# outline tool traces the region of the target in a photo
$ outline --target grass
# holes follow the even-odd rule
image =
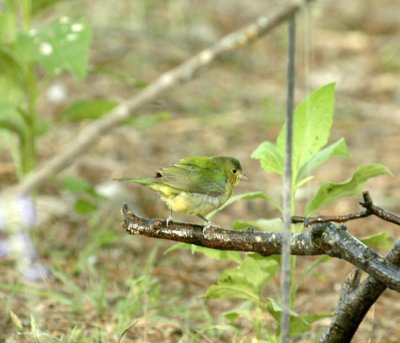
[[[97,211],[90,217],[67,216],[55,219],[47,227],[40,227],[32,234],[41,256],[54,272],[54,279],[41,284],[22,284],[12,261],[0,261],[0,341],[11,342],[138,342],[231,342],[251,341],[253,329],[242,323],[231,324],[220,318],[223,313],[234,308],[231,303],[219,301],[207,302],[200,298],[227,265],[184,250],[163,255],[170,243],[128,236],[121,229],[117,216],[100,217]],[[104,181],[112,173],[127,172],[138,175],[145,170],[149,172],[180,157],[195,154],[240,153],[252,179],[242,190],[258,190],[262,187],[280,194],[273,176],[266,178],[260,173],[258,164],[247,158],[261,140],[274,138],[280,125],[284,94],[284,44],[267,36],[263,41],[230,58],[188,85],[178,89],[145,110],[170,112],[172,117],[154,130],[140,131],[129,127],[122,138],[120,130],[111,141],[108,137],[83,158],[111,156],[117,162],[111,166],[102,166],[94,171],[77,168],[79,176],[94,182]],[[174,34],[161,23],[169,22],[172,27],[182,6],[181,1],[171,1],[168,12],[161,6],[146,7],[146,1],[126,7],[108,1],[110,7],[94,7],[89,1],[78,8],[74,2],[65,2],[63,6],[76,8],[76,16],[88,18],[98,32],[92,53],[104,66],[145,83],[208,44],[193,35],[192,47],[176,42],[183,37]],[[363,158],[373,136],[385,139],[384,165],[396,162],[398,136],[393,125],[378,120],[375,125],[338,111],[346,120],[343,125],[344,136],[352,137],[354,156]],[[311,73],[330,69],[332,62],[340,69],[343,64],[359,68],[351,80],[361,79],[351,91],[364,95],[365,80],[374,80],[371,70],[394,72],[398,69],[392,49],[378,51],[380,58],[369,55],[371,66],[358,63],[357,54],[341,54],[340,59],[319,48]],[[210,29],[217,32],[209,37],[210,43],[223,34],[247,22],[254,14],[246,14],[248,18],[225,11],[233,8],[231,2],[220,10],[212,2],[193,6],[192,15],[179,23],[187,26],[182,32],[196,27],[205,32]],[[308,287],[303,287],[302,304],[314,311],[316,306],[331,311],[337,298],[336,286],[344,279],[337,274],[344,268],[330,265],[328,270],[309,280]],[[59,78],[71,91],[68,101],[78,98],[101,98],[120,99],[131,97],[134,88],[112,80],[93,75],[86,83],[73,82],[64,76]],[[224,225],[233,218],[270,216],[263,206],[253,203],[244,205],[235,213],[225,211],[218,215],[218,223]],[[43,157],[52,155],[74,135],[63,127],[42,141]],[[396,306],[377,307],[377,317],[395,318]],[[43,92],[41,111],[58,117],[60,110],[46,102]],[[98,10],[106,11],[112,7],[114,22],[101,21]],[[396,324],[394,320],[381,332],[396,337]],[[103,43],[113,40],[105,34],[116,28],[118,45]],[[154,215],[162,215],[158,209],[164,207],[151,201],[148,206]],[[56,183],[45,186],[44,192],[59,192]],[[339,19],[343,12],[338,6],[336,16],[328,15],[334,20]],[[130,25],[141,23],[139,30],[132,34]],[[260,13],[265,13],[265,3],[259,0]],[[277,295],[279,286],[265,291]],[[330,172],[342,171],[344,167],[336,165]],[[371,337],[368,326],[361,338]],[[3,175],[2,186],[11,180]],[[341,94],[352,95],[345,86]],[[62,6],[60,14],[71,13]],[[283,29],[275,34],[282,38]],[[357,128],[357,134],[352,134],[352,128]],[[361,111],[352,107],[351,113]],[[130,142],[122,149],[121,143]],[[381,96],[378,91],[372,99]],[[142,20],[136,16],[143,12]],[[136,9],[142,4],[142,12]],[[144,209],[143,202],[137,207]],[[153,18],[150,25],[146,19]],[[367,49],[362,55],[370,53]],[[347,212],[339,207],[338,211]]]
[[[100,225],[93,223],[75,234],[81,236],[81,240],[64,241],[63,244],[55,244],[48,250],[46,259],[52,269],[54,278],[41,284],[26,284],[19,282],[0,282],[0,296],[6,300],[1,310],[3,319],[0,323],[0,340],[11,342],[131,342],[179,341],[183,342],[204,341],[205,337],[215,337],[221,334],[219,323],[215,323],[207,305],[199,299],[191,298],[181,281],[177,280],[164,281],[167,276],[158,275],[157,269],[162,265],[167,268],[177,260],[175,256],[162,256],[167,245],[158,243],[151,246],[144,242],[147,252],[140,256],[130,243],[138,237],[133,237],[117,234],[118,224],[113,218]],[[18,279],[12,270],[8,269],[7,279]],[[34,234],[37,241],[44,233],[41,229]],[[189,253],[178,252],[183,258]]]

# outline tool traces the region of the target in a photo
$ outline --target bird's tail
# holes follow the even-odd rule
[[[122,178],[120,179],[113,179],[113,181],[125,181],[140,184],[146,186],[151,185],[155,181],[149,178]]]
[[[160,193],[164,196],[171,196],[171,194],[175,194],[179,193],[179,190],[175,189],[175,188],[168,185],[162,183],[157,180],[150,178],[123,178],[121,179],[114,179],[112,180],[119,181],[127,181],[133,183],[140,184],[153,190]]]

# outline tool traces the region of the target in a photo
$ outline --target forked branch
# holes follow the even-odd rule
[[[366,209],[364,211],[347,214],[343,215],[321,216],[312,217],[292,216],[292,223],[302,223],[306,226],[319,223],[335,222],[340,223],[346,222],[352,220],[363,218],[374,215],[384,220],[395,224],[400,225],[400,216],[380,207],[374,205],[371,197],[368,191],[363,193],[363,201],[359,204]]]
[[[360,270],[355,268],[348,276],[343,286],[339,302],[337,306],[331,323],[324,334],[320,338],[320,343],[350,342],[367,312],[380,296],[386,289],[385,284],[370,276],[360,283]],[[393,247],[386,257],[387,261],[395,265],[400,266],[400,240]]]
[[[124,203],[122,210],[124,221],[122,225],[128,233],[135,235],[142,235],[155,238],[172,240],[222,250],[229,250],[258,253],[264,256],[276,255],[281,253],[282,237],[281,233],[257,231],[251,228],[246,231],[231,230],[213,227],[205,228],[201,225],[169,221],[168,226],[166,220],[143,218],[139,217],[129,210],[128,206]],[[337,226],[329,221],[329,223],[315,224],[309,233],[291,234],[290,238],[291,254],[305,256],[326,254],[330,256],[346,260],[381,282],[387,287],[400,292],[400,268],[393,264],[350,234],[344,226]]]
[[[349,274],[344,283],[339,302],[337,306],[331,323],[320,339],[320,343],[350,342],[367,312],[387,287],[400,291],[400,240],[395,244],[385,258],[361,242],[349,233],[344,226],[337,226],[331,221],[342,222],[374,215],[386,221],[400,225],[400,220],[399,216],[373,204],[372,200],[368,192],[364,192],[361,204],[366,211],[340,216],[331,216],[307,218],[303,217],[295,217],[293,221],[312,225],[310,233],[294,234],[290,235],[291,255],[319,255],[324,254],[346,260],[357,267]],[[194,224],[170,222],[167,228],[166,220],[140,218],[130,211],[125,203],[121,212],[124,218],[123,227],[131,234],[138,234],[156,238],[168,239],[223,250],[231,250],[251,252],[256,252],[265,256],[281,253],[282,237],[280,233],[272,232],[260,232],[250,228],[246,231],[237,231],[212,227],[205,230],[203,226]],[[370,275],[361,283],[361,270],[366,272]]]

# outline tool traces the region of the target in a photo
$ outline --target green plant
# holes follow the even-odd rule
[[[41,0],[37,1],[27,0],[16,1],[10,0],[0,0],[0,75],[0,142],[7,143],[8,150],[16,166],[18,176],[21,178],[34,169],[37,163],[37,138],[52,128],[50,121],[40,110],[38,103],[39,99],[51,80],[57,77],[63,72],[68,72],[79,80],[83,80],[87,75],[90,67],[88,59],[91,40],[91,29],[88,23],[82,19],[73,19],[67,16],[61,16],[57,19],[43,25],[36,24],[34,20],[44,10],[63,0]],[[69,104],[61,115],[65,121],[76,121],[97,119],[105,115],[118,104],[114,101],[103,99],[78,100]],[[148,128],[160,121],[170,118],[169,113],[162,112],[147,116],[135,116],[126,122],[138,128]],[[131,77],[122,76],[115,71],[98,68],[91,69],[103,73],[139,88],[145,87],[146,83],[136,80],[132,83]]]
[[[85,78],[88,70],[88,55],[91,38],[91,30],[85,21],[72,19],[64,16],[41,27],[34,27],[34,17],[61,0],[44,0],[38,1],[26,0],[20,1],[2,0],[0,6],[3,10],[0,14],[0,129],[3,140],[8,142],[9,149],[17,168],[20,178],[34,169],[37,163],[37,137],[45,132],[50,125],[38,108],[38,101],[42,91],[50,80],[63,71],[68,71],[79,79]]]
[[[242,258],[238,252],[217,251],[193,246],[192,251],[199,251],[213,258],[226,259],[237,263],[237,267],[226,270],[222,273],[217,284],[210,287],[207,292],[206,298],[227,298],[240,299],[245,302],[238,309],[229,311],[225,315],[226,320],[233,324],[239,317],[246,318],[253,324],[255,335],[259,340],[268,336],[273,341],[274,337],[271,333],[271,327],[265,326],[265,318],[260,314],[267,313],[277,321],[275,337],[279,337],[280,332],[279,327],[281,311],[279,300],[263,296],[263,291],[275,275],[279,266],[280,260],[277,256],[263,257],[253,253]],[[329,84],[316,90],[307,97],[296,107],[294,118],[292,195],[292,213],[295,209],[294,199],[296,194],[302,187],[313,179],[312,172],[330,158],[335,157],[342,157],[349,158],[349,153],[344,139],[342,138],[332,144],[327,146],[333,120],[334,106],[334,84]],[[375,164],[361,165],[348,180],[339,183],[327,182],[321,185],[315,194],[308,202],[304,210],[305,216],[310,216],[323,206],[344,197],[359,194],[362,190],[367,180],[373,177],[385,174],[390,174],[390,170],[383,165]],[[268,141],[261,144],[252,154],[252,158],[259,160],[263,169],[267,172],[276,173],[283,178],[284,170],[285,128],[283,126],[275,144]],[[330,314],[322,314],[300,315],[292,310],[291,315],[291,335],[295,336],[309,331],[311,323]],[[264,230],[273,231],[279,230],[283,227],[280,221],[262,218],[251,222],[235,222],[234,227],[239,229],[251,226]],[[296,298],[296,291],[307,275],[320,264],[328,261],[329,257],[323,256],[307,268],[295,281],[293,271],[297,260],[292,256],[292,304]],[[228,201],[225,206],[242,199],[253,199],[257,198],[265,200],[282,212],[281,205],[271,197],[262,192],[253,192],[234,196]],[[385,244],[386,236],[376,235],[366,239],[377,244]],[[301,226],[292,226],[292,232],[298,232],[302,230]]]
[[[99,203],[105,198],[97,192],[94,186],[88,182],[82,179],[70,176],[68,176],[63,179],[62,188],[75,194],[76,198],[75,202],[74,209],[76,213],[82,215],[86,215],[93,214],[98,208]]]

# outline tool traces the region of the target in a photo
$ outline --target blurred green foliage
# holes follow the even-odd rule
[[[20,1],[7,0],[0,4],[3,10],[0,14],[0,132],[9,142],[9,149],[17,168],[20,178],[34,169],[37,163],[37,147],[36,138],[50,127],[42,115],[38,111],[37,103],[43,89],[52,77],[64,71],[68,71],[80,80],[87,76],[89,47],[91,40],[91,30],[83,20],[76,20],[63,16],[58,19],[38,28],[33,28],[34,17],[44,10],[58,2],[49,0],[33,1],[28,0]]]

